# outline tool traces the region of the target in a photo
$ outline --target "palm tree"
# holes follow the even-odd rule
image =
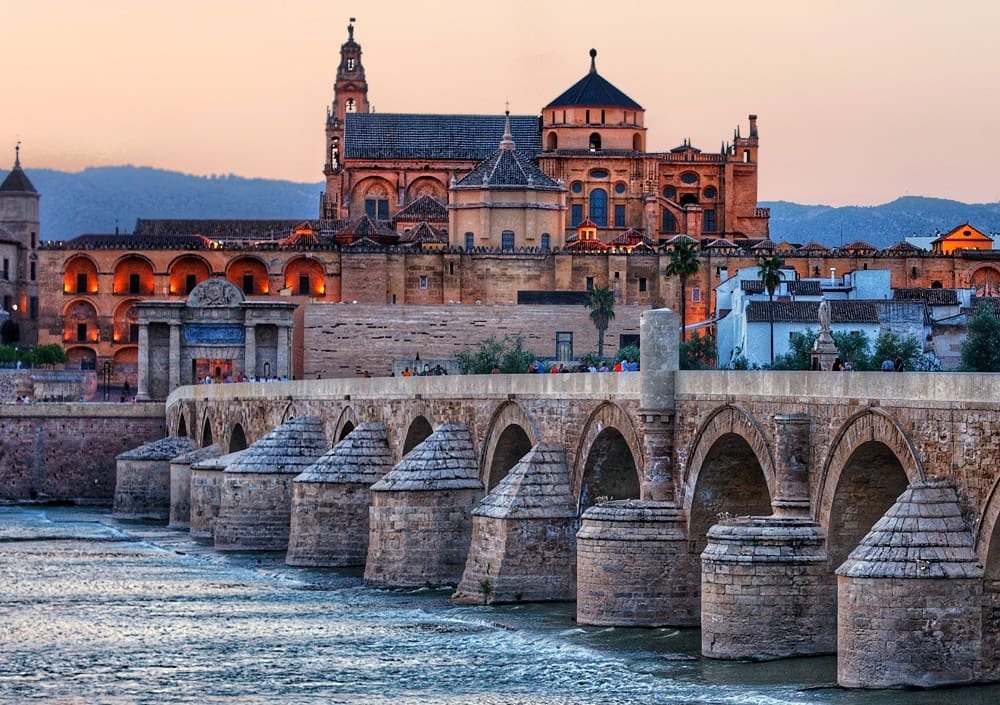
[[[665,275],[679,277],[681,288],[680,307],[681,329],[681,342],[686,341],[686,283],[688,278],[698,272],[701,264],[695,240],[679,239],[671,245],[669,251],[669,260],[665,270]]]
[[[601,287],[594,287],[587,291],[587,296],[584,305],[591,310],[589,316],[598,332],[598,357],[603,358],[604,333],[615,316],[614,309],[614,295],[612,290],[606,286]]]
[[[758,274],[762,283],[768,294],[769,300],[770,346],[770,358],[772,364],[774,360],[773,305],[773,295],[783,279],[782,269],[784,262],[780,256],[773,254],[768,256],[762,256],[758,263]]]

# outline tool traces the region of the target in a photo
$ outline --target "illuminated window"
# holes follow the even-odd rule
[[[346,69],[349,71],[353,71],[355,67],[355,59],[353,58],[348,58],[346,64]]]
[[[345,109],[347,113],[352,113],[356,111],[356,104],[354,98],[347,98],[345,105]]]

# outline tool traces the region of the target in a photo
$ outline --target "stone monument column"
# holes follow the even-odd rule
[[[278,378],[285,377],[290,379],[291,377],[289,366],[290,356],[290,344],[289,327],[280,324],[277,329],[276,374]]]
[[[148,323],[139,323],[137,375],[137,388],[136,401],[150,401],[148,389],[149,385],[149,328]]]
[[[774,416],[776,434],[774,515],[723,520],[709,529],[707,546],[701,557],[701,602],[702,654],[716,658],[761,660],[832,652],[836,646],[835,616],[828,608],[834,601],[833,587],[827,576],[825,539],[818,524],[811,519],[809,497],[810,417],[803,414],[786,414]]]
[[[680,330],[678,315],[667,308],[643,312],[640,325],[641,427],[644,464],[641,480],[641,499],[613,501],[591,507],[583,515],[577,538],[577,621],[582,624],[626,626],[697,625],[699,567],[688,555],[686,522],[683,511],[674,505],[673,450],[674,437],[675,379],[679,365],[678,349]]]
[[[180,386],[180,340],[181,326],[179,322],[171,322],[169,325],[169,371],[168,378],[169,382],[168,393]]]
[[[248,378],[252,378],[256,376],[256,326],[252,323],[245,323],[245,336],[244,351],[243,372]]]

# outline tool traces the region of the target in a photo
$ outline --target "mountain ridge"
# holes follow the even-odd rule
[[[89,167],[77,172],[42,169],[26,169],[41,197],[42,234],[45,240],[65,240],[81,234],[131,231],[137,218],[222,219],[315,219],[324,182],[306,183],[285,180],[243,177],[230,174],[198,176],[152,167],[126,165],[122,166]],[[814,239],[831,247],[862,239],[881,249],[913,235],[935,235],[967,222],[988,233],[1000,232],[1000,203],[966,203],[949,199],[919,196],[902,196],[883,204],[868,206],[833,206],[822,204],[800,204],[788,201],[763,201],[758,205],[771,209],[771,240],[801,243]]]

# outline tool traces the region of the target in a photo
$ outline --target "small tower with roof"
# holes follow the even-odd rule
[[[0,293],[3,309],[10,315],[2,330],[2,343],[24,342],[33,343],[37,338],[36,324],[38,313],[38,279],[36,251],[40,230],[39,207],[40,195],[22,168],[20,160],[20,142],[15,147],[15,158],[13,167],[0,184]]]
[[[511,130],[508,110],[504,122],[504,131],[496,152],[476,166],[468,175],[451,183],[449,205],[449,245],[469,249],[482,247],[492,249],[511,250],[528,248],[551,249],[564,246],[566,190],[562,183],[550,178],[524,154],[519,152]]]

